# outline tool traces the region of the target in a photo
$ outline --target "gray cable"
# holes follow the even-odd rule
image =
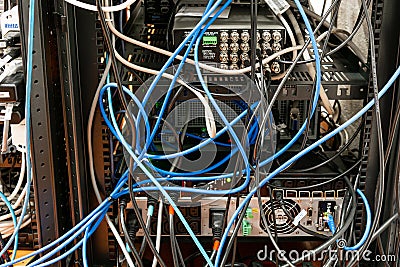
[[[383,139],[382,126],[380,112],[380,107],[378,95],[379,91],[377,79],[377,70],[375,45],[375,41],[373,28],[366,1],[362,0],[362,7],[364,11],[364,15],[366,18],[368,28],[370,48],[371,58],[371,69],[373,89],[375,104],[375,116],[377,131],[378,138],[379,160],[379,168],[378,187],[376,191],[377,198],[375,210],[375,216],[372,225],[370,234],[367,239],[363,246],[359,249],[360,255],[367,249],[371,242],[372,235],[377,227],[379,222],[382,208],[383,201],[383,197],[385,185],[385,156]],[[348,266],[351,267],[355,265],[359,260],[354,258],[350,262]]]
[[[173,215],[174,214],[169,214],[169,220],[170,238],[171,247],[173,262],[174,262],[174,266],[179,266],[179,262],[178,257],[176,245],[175,234]]]
[[[394,221],[398,220],[399,216],[399,213],[396,213],[391,217],[383,224],[378,228],[372,236],[371,241],[373,241],[383,232],[393,223],[394,223]]]
[[[343,35],[337,33],[336,35],[338,39],[342,42],[339,46],[335,48],[325,55],[329,56],[335,53],[341,49],[346,45],[350,47],[360,60],[364,61],[363,58],[363,54],[357,46],[351,41],[352,39],[361,27],[364,17],[363,15],[360,20],[359,24],[356,25],[350,36],[341,36]],[[305,13],[309,16],[321,22],[322,22],[323,26],[329,28],[329,22],[325,21],[326,19],[326,15],[330,13],[332,11],[328,9],[324,16],[322,17],[306,8],[304,8]],[[297,8],[297,7],[293,1],[288,1],[288,2],[292,7]],[[334,32],[336,31],[336,27],[334,27]]]
[[[131,250],[134,257],[139,267],[143,267],[143,264],[139,255],[135,247],[133,242],[130,237],[125,223],[124,214],[125,207],[124,205],[120,205],[120,213],[119,218],[120,216],[120,221],[121,227],[125,236],[125,240],[127,241],[128,245]]]

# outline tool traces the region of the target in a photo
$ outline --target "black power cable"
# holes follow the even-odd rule
[[[143,229],[144,233],[144,237],[145,237],[150,248],[152,252],[156,258],[161,267],[166,267],[166,265],[157,251],[151,239],[150,234],[142,217],[142,215],[138,206],[135,196],[134,192],[132,191],[133,187],[133,177],[130,175],[128,179],[128,184],[130,197],[132,202],[132,206],[135,213],[138,219],[141,228]]]
[[[341,147],[333,156],[321,163],[311,167],[302,169],[294,169],[289,173],[302,173],[309,172],[313,170],[317,169],[331,162],[342,154],[356,138],[363,127],[364,125],[364,118],[358,127],[355,132],[351,137],[346,144]]]
[[[315,237],[320,238],[325,240],[330,238],[330,237],[325,235],[311,230],[305,227],[300,223],[296,226],[296,227],[306,233]],[[281,199],[276,199],[277,203],[281,206],[280,207],[284,212],[287,217],[293,222],[294,220],[290,213],[285,206],[283,201],[284,201],[283,197],[279,198]]]
[[[118,74],[118,69],[113,46],[111,41],[109,32],[107,27],[104,13],[102,9],[101,0],[96,0],[96,3],[100,19],[100,23],[106,43],[107,47],[109,48],[110,58],[112,65],[115,80],[116,80],[118,92],[124,109],[128,111],[128,105],[122,87],[122,83],[120,78]],[[166,267],[166,266],[153,244],[149,233],[143,220],[142,215],[137,204],[134,194],[132,190],[133,186],[133,179],[131,175],[129,175],[128,183],[131,200],[133,205],[133,209],[138,219],[141,228],[143,229],[145,237],[148,243],[150,248],[161,266]],[[134,124],[133,119],[130,113],[126,112],[129,124],[131,129],[133,129]],[[132,139],[135,140],[135,131],[131,130],[133,136]],[[133,163],[131,161],[130,165]]]
[[[135,260],[139,267],[143,267],[143,264],[141,259],[135,247],[133,237],[129,232],[126,226],[126,222],[125,221],[124,216],[126,205],[127,205],[126,200],[122,199],[120,202],[120,212],[119,214],[121,227],[126,240],[133,255],[135,259]],[[134,235],[136,234],[135,232]]]
[[[328,52],[325,56],[326,57],[330,56],[336,53],[345,46],[349,44],[350,43],[352,39],[362,26],[363,20],[365,16],[366,15],[362,14],[360,19],[355,26],[353,30],[350,34],[345,40],[341,40],[341,44],[332,50]],[[323,17],[322,17],[318,15],[306,8],[304,8],[305,13],[309,16],[311,16],[315,18],[320,21],[319,25],[317,26],[318,30],[320,28],[318,26],[322,23],[324,26],[329,27],[325,21],[325,16],[330,13],[330,12],[329,8]],[[297,64],[302,64],[311,63],[315,61],[314,59],[312,59],[308,60],[298,61]],[[279,61],[280,63],[287,64],[291,64],[294,62],[288,61]],[[291,1],[288,2],[292,7],[297,8],[297,6]],[[339,29],[338,33],[343,33],[343,31]],[[332,7],[334,5],[331,5],[331,9]],[[351,46],[351,48],[355,48],[353,47]],[[338,36],[337,33],[336,36]]]
[[[365,0],[362,0],[362,6],[367,23],[368,28],[370,49],[371,69],[373,92],[375,103],[375,116],[377,132],[378,141],[379,165],[378,186],[376,190],[375,212],[375,216],[372,223],[371,231],[366,240],[364,244],[360,249],[361,254],[368,248],[372,240],[372,234],[376,229],[379,223],[382,208],[384,191],[385,187],[385,155],[383,139],[382,126],[380,112],[380,107],[378,94],[379,92],[377,74],[376,52],[374,32],[373,26],[370,18],[367,4]],[[354,258],[349,264],[350,267],[355,266],[359,260],[359,259]]]
[[[351,209],[347,214],[346,219],[341,227],[338,227],[336,232],[332,236],[331,238],[327,240],[322,244],[315,249],[301,255],[301,257],[293,261],[293,264],[296,264],[310,258],[311,255],[316,255],[320,253],[330,246],[344,234],[350,226],[354,220],[353,219],[356,213],[357,205],[357,196],[352,184],[347,177],[343,177],[346,183],[351,197]],[[267,222],[265,214],[261,213],[261,217],[265,224]],[[287,267],[288,264],[282,266]]]

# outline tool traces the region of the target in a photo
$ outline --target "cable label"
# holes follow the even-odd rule
[[[272,10],[276,15],[281,14],[283,14],[290,7],[288,3],[284,0],[265,0],[265,1],[267,4]]]
[[[293,223],[295,226],[298,226],[299,223],[307,214],[306,210],[303,209],[298,215],[294,218]]]

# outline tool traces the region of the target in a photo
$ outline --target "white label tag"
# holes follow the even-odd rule
[[[306,210],[303,209],[298,215],[294,218],[293,223],[295,226],[298,226],[299,222],[305,217],[307,213]]]
[[[6,91],[4,92],[0,92],[0,98],[10,98],[10,92]]]
[[[265,1],[272,10],[276,15],[281,14],[283,14],[290,7],[286,0],[265,0]]]
[[[2,110],[0,116],[0,121],[7,121],[11,120],[12,113],[13,107],[13,105],[8,103],[7,103],[5,107],[6,108]]]

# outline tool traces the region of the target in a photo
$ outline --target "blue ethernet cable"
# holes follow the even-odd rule
[[[180,52],[197,31],[211,15],[220,4],[223,0],[219,0],[213,5],[215,6],[210,7],[213,1],[209,1],[209,2],[206,8],[206,12],[198,23],[178,47],[173,54],[167,61],[161,69],[158,74],[152,82],[142,102],[143,106],[145,106],[150,97],[152,93],[162,76],[162,75],[172,63],[175,58]],[[149,145],[153,136],[153,139],[155,134],[154,132],[149,136],[147,136],[146,143],[147,147]],[[160,122],[160,118],[161,118],[163,114],[159,114],[159,118],[155,124],[154,131],[157,129]],[[137,120],[137,123],[139,123],[141,118],[141,113],[139,112]],[[145,152],[147,149],[142,150]]]
[[[318,47],[313,32],[306,15],[299,2],[295,1],[298,8],[306,25],[307,30],[309,31],[310,35],[311,42],[313,47],[316,67],[316,88],[311,112],[309,116],[313,116],[314,112],[315,112],[319,97],[319,89],[321,86],[321,70],[320,59],[318,51]],[[307,125],[307,122],[304,122],[302,126],[293,138],[285,146],[270,157],[264,160],[259,163],[260,167],[262,167],[273,161],[273,160],[277,158],[289,149],[300,137],[306,129]],[[199,65],[198,57],[199,39],[195,47],[195,64],[198,75],[204,89],[205,90],[204,86],[206,86],[202,77]],[[200,36],[204,33],[214,20],[211,19],[209,23],[204,27]],[[217,11],[216,17],[219,15]]]
[[[124,86],[122,88],[125,93],[133,100],[138,107],[143,113],[145,123],[145,127],[147,132],[150,132],[149,120],[143,106],[136,96],[128,89]],[[104,118],[105,115],[105,111],[103,107],[103,99],[101,96],[99,99],[100,112],[101,111]],[[107,83],[108,87],[117,87],[117,84],[115,83]],[[136,134],[139,139],[140,134],[139,133],[139,127],[136,127]],[[111,131],[113,135],[117,137],[117,135],[113,128],[110,128],[110,132]],[[101,94],[104,94],[104,91],[102,90],[103,93]]]
[[[87,242],[89,238],[88,233],[89,233],[89,229],[88,227],[85,231],[83,244],[82,245],[82,259],[83,265],[84,267],[88,267],[89,265],[88,266],[87,253]]]
[[[213,267],[214,266],[211,261],[205,250],[190,227],[185,218],[173,200],[157,180],[154,178],[152,174],[130,148],[130,146],[123,137],[119,129],[118,130],[118,125],[115,124],[115,120],[112,119],[114,125],[114,129],[118,135],[117,137],[121,143],[126,149],[132,158],[137,164],[140,169],[145,173],[147,177],[149,177],[159,190],[164,196],[171,206],[174,208],[175,212],[178,216],[194,242],[209,265]],[[109,90],[107,90],[108,94],[108,100],[110,104],[109,107],[110,114],[114,114],[112,104],[111,95]],[[110,117],[113,118],[113,116]]]
[[[216,139],[218,138],[228,130],[228,126],[224,126],[222,129],[217,132],[215,137],[213,138],[208,138],[206,139],[201,143],[186,150],[178,152],[165,155],[157,155],[147,154],[146,152],[145,156],[150,159],[170,159],[181,156],[197,151],[203,146],[207,145],[212,142]],[[230,123],[232,126],[239,122],[243,117],[247,115],[248,110],[245,110]],[[259,103],[257,102],[253,104],[251,108],[253,108]]]
[[[355,122],[366,113],[369,109],[373,107],[374,103],[374,98],[371,101],[352,117],[344,123],[332,131],[316,142],[312,144],[297,154],[287,161],[274,171],[267,176],[258,186],[249,192],[249,193],[241,203],[229,222],[226,229],[230,229],[232,227],[234,220],[238,217],[240,210],[242,210],[245,205],[257,191],[257,187],[262,187],[269,181],[278,174],[293,163],[320,145],[327,141],[346,128]],[[383,88],[378,95],[379,99],[386,93],[393,84],[400,74],[400,67],[399,67]],[[226,242],[228,230],[223,235],[221,242]],[[221,256],[217,254],[217,258],[219,262]],[[222,252],[218,252],[219,254]]]
[[[30,193],[31,180],[32,180],[30,151],[31,149],[30,139],[31,125],[31,101],[32,77],[33,63],[32,65],[33,52],[34,20],[35,0],[29,0],[28,36],[27,47],[26,62],[27,66],[26,85],[25,115],[26,127],[26,157],[27,179],[25,188],[26,194],[23,205],[19,220],[17,224],[13,233],[4,247],[0,252],[0,256],[4,254],[10,246],[14,239],[17,239],[18,233],[21,226],[24,218],[26,214],[29,203]]]
[[[65,240],[68,236],[73,235],[75,239],[82,231],[77,230],[82,227],[94,216],[105,206],[107,206],[108,207],[111,203],[109,199],[107,199],[104,201],[94,210],[83,219],[75,226],[69,230],[69,231],[59,238],[51,243],[29,254],[14,260],[5,264],[0,265],[0,267],[3,267],[13,265],[17,263],[44,252],[49,249],[57,245],[63,240]],[[117,191],[115,195],[120,195]]]
[[[41,267],[48,266],[57,262],[63,259],[74,252],[77,249],[85,243],[87,242],[87,238],[88,238],[93,234],[100,224],[104,218],[107,213],[108,209],[108,207],[104,207],[103,210],[98,213],[98,217],[94,218],[95,219],[85,228],[85,235],[86,235],[86,231],[88,231],[88,236],[84,237],[72,247],[69,250],[55,258],[43,263],[43,261],[49,258],[60,251],[61,250],[66,246],[63,247],[61,246],[57,248],[50,253],[49,253],[35,261],[29,264],[28,267]],[[83,258],[86,258],[86,251],[84,255]],[[94,220],[97,220],[96,221],[94,225],[93,225]]]
[[[173,87],[183,67],[199,31],[199,29],[201,26],[199,21],[200,27],[195,28],[188,37],[190,36],[190,38],[186,38],[180,45],[175,52],[178,53],[174,56],[173,54],[170,58],[165,64],[162,69],[153,81],[148,91],[143,100],[143,106],[145,106],[152,92],[156,85],[162,77],[162,73],[165,73],[167,67],[171,64],[173,60],[176,56],[181,51],[186,43],[191,39],[189,46],[187,48],[182,60],[179,65],[178,69],[175,73],[173,78],[171,82],[160,111],[153,130],[149,136],[147,135],[145,146],[140,155],[139,158],[143,157],[147,151],[148,147],[152,144],[152,140],[153,140],[156,134],[162,118],[167,106],[168,100],[172,92]],[[207,5],[204,13],[207,14],[214,0],[210,0]],[[140,122],[141,113],[139,111],[138,118],[138,122]],[[165,66],[165,70],[163,70]]]
[[[317,43],[312,29],[309,21],[299,1],[300,0],[294,0],[309,33],[312,45],[314,52],[316,64],[316,86],[315,95],[313,103],[312,110],[310,116],[312,116],[315,110],[319,97],[319,91],[321,84],[321,71],[320,60]],[[225,244],[229,230],[232,226],[233,220],[237,218],[239,211],[243,209],[244,205],[250,200],[252,196],[257,190],[257,188],[262,186],[273,177],[284,169],[282,166],[287,164],[283,164],[283,165],[270,174],[267,178],[260,182],[260,185],[255,186],[255,188],[247,195],[251,197],[246,197],[245,201],[242,202],[239,208],[235,211],[235,215],[231,219],[221,240],[220,247],[217,254],[215,263],[217,267],[221,258],[222,250]],[[306,122],[305,122],[298,133],[295,136],[284,148],[288,149],[290,147],[294,144],[306,128]],[[272,156],[260,163],[261,167],[270,162],[280,154],[284,153],[283,149],[282,149]],[[200,70],[199,69],[198,63],[196,60],[196,69]],[[196,43],[196,49],[198,49],[198,45]],[[289,163],[285,167],[289,166]],[[197,73],[201,74],[200,72]]]
[[[213,170],[219,167],[226,162],[238,152],[238,148],[235,147],[233,150],[231,150],[230,154],[226,156],[221,160],[217,163],[202,170],[197,171],[193,171],[185,173],[170,172],[170,171],[163,170],[157,167],[156,167],[149,163],[148,165],[156,171],[163,175],[168,175],[174,177],[176,176],[187,177],[203,174]],[[256,128],[257,130],[257,125],[253,125],[249,131],[249,135],[252,135],[255,131]],[[196,177],[192,179],[188,179],[188,181],[200,181],[201,177]],[[173,178],[170,180],[174,180]]]
[[[92,235],[106,215],[110,205],[111,205],[111,202],[107,203],[107,205],[103,205],[107,202],[103,202],[98,208],[100,207],[93,216],[88,216],[85,218],[91,218],[78,232],[78,233],[58,246],[57,248],[29,265],[27,266],[47,266],[53,264],[58,261],[66,257],[75,251],[81,245],[86,247],[86,243],[88,238]],[[82,240],[81,240],[70,249],[66,252],[55,258],[49,261],[39,265],[37,265],[57,253],[71,242],[80,234],[84,231],[85,229],[85,234]],[[114,190],[110,195],[110,198],[116,198],[115,196],[121,188],[126,182],[127,178],[127,174],[124,179],[122,177],[117,184]],[[86,260],[86,251],[83,255],[84,261]],[[94,220],[97,219],[96,224],[92,225]],[[32,253],[26,256],[28,257],[32,257]],[[60,238],[57,240],[61,241],[62,239]],[[12,261],[11,264],[15,264]]]
[[[357,193],[359,194],[363,201],[365,207],[366,213],[366,225],[364,233],[362,237],[359,241],[358,243],[351,247],[345,246],[344,245],[343,250],[347,251],[351,251],[358,250],[366,241],[369,235],[371,230],[372,220],[372,214],[370,206],[366,197],[360,189],[357,189]],[[333,234],[336,232],[336,227],[334,221],[334,219],[332,215],[328,215],[328,220],[327,222],[330,229]]]
[[[358,250],[366,241],[369,235],[371,230],[372,220],[372,215],[370,206],[366,197],[360,189],[357,189],[357,193],[359,194],[363,201],[365,207],[366,213],[366,219],[367,219],[365,231],[360,241],[355,245],[351,247],[344,246],[346,247],[342,248],[347,251],[351,251]]]
[[[214,190],[198,189],[182,187],[178,187],[164,188],[160,185],[158,181],[150,172],[145,166],[142,162],[135,154],[131,149],[131,147],[126,141],[123,137],[116,123],[114,113],[112,106],[111,95],[108,89],[112,85],[105,85],[100,92],[100,97],[104,94],[104,90],[108,92],[108,102],[110,103],[109,110],[111,116],[112,124],[109,120],[102,106],[102,101],[99,101],[102,116],[108,126],[114,127],[112,133],[117,133],[118,135],[116,138],[121,142],[127,151],[133,158],[137,164],[157,187],[158,188],[162,188],[166,194],[166,190],[182,192],[189,192],[194,193],[216,195],[227,194],[231,194],[239,192],[243,190],[247,187],[250,177],[246,178],[247,182],[243,183],[238,187],[232,189],[226,190]],[[225,178],[229,178],[233,176],[232,174],[222,174],[224,175],[214,176],[214,178],[220,179]],[[152,188],[148,190],[153,190]],[[151,174],[151,176],[148,175]]]
[[[97,218],[103,209],[106,212],[111,204],[111,200],[117,198],[117,195],[121,195],[120,189],[124,186],[127,180],[127,174],[124,178],[123,176],[118,182],[114,190],[106,200],[104,201],[94,210],[83,219],[75,226],[62,236],[56,240],[49,244],[29,254],[12,261],[5,264],[0,265],[0,267],[13,265],[17,263],[39,254],[44,252],[52,247],[58,245],[58,248],[62,249],[83,232],[84,230],[90,223],[93,218]],[[65,243],[64,241],[65,245],[61,245],[58,243],[65,239],[72,234],[72,235]]]
[[[13,208],[11,204],[5,195],[0,191],[0,197],[5,203],[10,212],[14,226],[14,229],[16,229],[17,223],[17,219]],[[14,246],[11,260],[14,260],[15,258],[18,247],[18,235],[17,235],[14,240]],[[3,255],[2,253],[1,255]]]

